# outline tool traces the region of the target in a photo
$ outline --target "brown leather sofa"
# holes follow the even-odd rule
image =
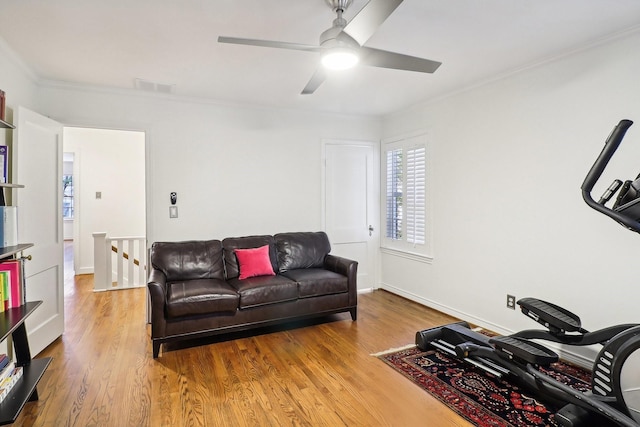
[[[148,284],[151,300],[151,334],[154,358],[158,357],[161,344],[173,341],[189,339],[271,325],[302,318],[349,311],[353,320],[357,318],[357,262],[329,254],[331,247],[325,232],[296,232],[215,240],[153,243],[150,252],[151,269]],[[240,279],[241,269],[246,266],[237,261],[242,249],[263,247],[268,245],[268,258],[274,275],[262,275]]]

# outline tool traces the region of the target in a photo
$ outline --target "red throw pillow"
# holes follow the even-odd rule
[[[240,274],[238,279],[242,280],[250,277],[275,275],[269,256],[269,246],[266,245],[258,248],[246,249],[236,249],[235,253],[238,261]]]

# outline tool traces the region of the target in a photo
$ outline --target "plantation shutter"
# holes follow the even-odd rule
[[[423,145],[422,147],[411,148],[407,150],[406,161],[406,195],[405,199],[406,211],[406,226],[407,242],[415,245],[420,244],[425,244],[426,234],[426,150]]]
[[[383,192],[384,202],[381,209],[384,216],[384,225],[385,229],[381,243],[383,252],[421,257],[427,260],[431,260],[431,228],[428,201],[428,169],[427,159],[431,163],[432,159],[429,153],[429,145],[427,133],[414,135],[384,142],[384,149],[382,169],[383,175],[381,185]]]
[[[403,188],[402,171],[403,167],[402,160],[402,154],[403,150],[400,148],[386,151],[386,237],[395,240],[402,239],[402,207],[403,201],[402,186]]]

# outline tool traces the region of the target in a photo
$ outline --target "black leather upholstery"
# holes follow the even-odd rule
[[[222,247],[220,240],[209,240],[207,241],[163,242],[157,242],[152,245],[150,255],[153,268],[159,269],[165,274],[167,281],[202,279],[214,279],[225,280]]]
[[[228,284],[224,281],[216,279],[197,279],[193,280],[172,282],[167,285],[167,295],[166,300],[167,317],[172,318],[189,315],[208,314],[222,312],[234,313],[238,309],[240,297],[236,291]]]
[[[309,268],[307,269],[298,269],[285,272],[283,276],[287,277],[298,283],[299,291],[299,298],[305,298],[347,292],[348,290],[348,280],[346,276],[334,272],[319,268]]]
[[[237,278],[239,275],[239,269],[237,259],[234,251],[237,249],[248,249],[261,247],[265,245],[269,245],[269,254],[272,266],[274,272],[278,271],[276,250],[275,243],[273,236],[267,235],[262,235],[260,236],[254,236],[227,238],[223,239],[222,244],[224,252],[224,260],[226,275],[226,279]]]
[[[330,252],[331,248],[328,237],[325,232],[294,232],[290,233],[281,233],[274,235],[277,249],[278,259],[278,268],[281,273],[290,270],[306,268],[319,268],[323,266],[325,257]]]
[[[280,323],[298,318],[324,315],[349,311],[353,320],[357,318],[357,262],[330,254],[329,240],[325,233],[283,233],[273,236],[255,236],[228,238],[223,240],[172,242],[155,242],[150,249],[151,271],[147,282],[151,301],[151,336],[153,343],[153,358],[157,357],[162,343],[247,329]],[[261,276],[240,280],[235,250],[260,247],[268,244],[270,260],[276,276]]]
[[[228,280],[229,284],[235,288],[240,296],[240,301],[239,306],[241,309],[295,300],[298,298],[298,284],[294,281],[282,276],[279,275],[275,276],[261,276],[240,280],[236,278]]]

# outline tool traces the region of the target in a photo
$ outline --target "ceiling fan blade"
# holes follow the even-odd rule
[[[305,95],[314,93],[315,90],[323,83],[326,78],[326,72],[323,66],[319,66],[316,70],[312,77],[303,90],[301,94]]]
[[[307,45],[303,44],[263,40],[242,38],[219,36],[218,38],[218,42],[223,43],[247,45],[254,46],[276,48],[288,49],[302,51],[318,52],[322,49],[318,46]]]
[[[436,71],[441,64],[441,62],[411,56],[372,48],[362,47],[360,50],[360,63],[364,65],[393,69],[413,71],[427,73],[432,73]]]
[[[377,29],[404,0],[370,0],[346,26],[343,30],[358,42],[362,46],[374,33]]]

